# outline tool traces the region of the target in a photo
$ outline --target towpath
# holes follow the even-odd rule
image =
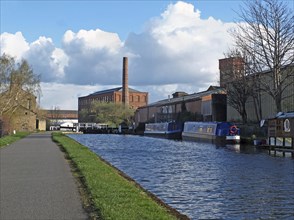
[[[71,219],[69,220],[88,219],[87,215],[83,209],[77,186],[71,172],[69,164],[66,161],[63,154],[55,143],[51,139],[51,133],[37,133],[31,135],[0,150],[0,220],[23,219],[31,220],[36,219],[40,220],[45,219],[51,220],[58,219]]]

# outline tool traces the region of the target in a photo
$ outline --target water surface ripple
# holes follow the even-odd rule
[[[273,157],[264,152],[257,150],[253,147],[217,147],[213,144],[177,141],[136,136],[120,135],[74,135],[69,136],[84,145],[131,177],[146,189],[156,195],[168,204],[192,219],[294,219],[294,160],[290,158]]]

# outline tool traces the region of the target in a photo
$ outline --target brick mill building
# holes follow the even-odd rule
[[[144,106],[148,104],[148,92],[141,92],[134,89],[128,87],[128,58],[124,56],[123,61],[123,68],[122,87],[119,87],[106,90],[100,91],[95,92],[86,96],[80,97],[78,99],[78,104],[79,122],[84,122],[81,113],[84,110],[90,110],[91,104],[96,101],[101,102],[106,102],[123,103],[133,109],[136,109],[140,107]]]

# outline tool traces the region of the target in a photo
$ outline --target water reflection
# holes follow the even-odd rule
[[[134,136],[104,135],[69,135],[74,139],[85,145],[138,182],[145,188],[158,196],[164,201],[194,219],[228,219],[289,218],[294,217],[294,160],[289,158],[277,158],[269,156],[264,152],[251,146],[235,146],[217,147],[213,144],[190,142],[185,142]]]

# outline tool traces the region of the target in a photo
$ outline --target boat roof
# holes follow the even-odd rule
[[[277,113],[277,115],[272,119],[279,118],[294,118],[294,111],[290,112],[281,112]]]
[[[186,121],[185,124],[188,123],[186,124],[191,124],[189,123],[194,124],[203,124],[201,125],[206,124],[233,124],[231,122],[217,121]]]

